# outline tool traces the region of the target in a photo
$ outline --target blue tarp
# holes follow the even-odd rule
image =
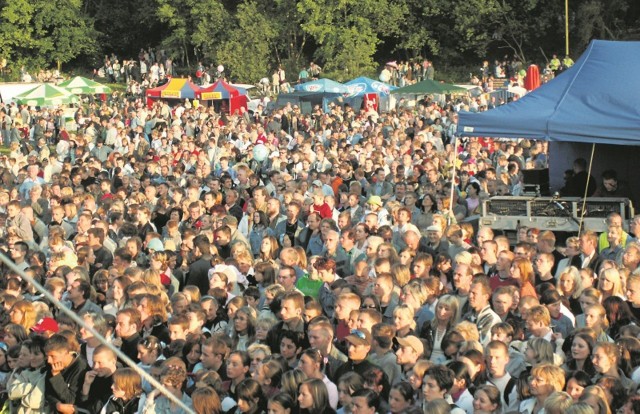
[[[360,96],[371,93],[376,93],[382,96],[389,96],[390,91],[397,89],[397,87],[372,79],[365,77],[359,77],[357,78],[345,83],[349,91],[349,96]]]
[[[640,67],[640,42],[627,42],[594,40],[574,65],[554,79],[516,101],[481,113],[460,112],[459,116],[458,133],[463,136],[472,136],[541,139],[553,141],[625,145],[640,145],[640,105],[637,97],[640,92],[640,79],[637,74]]]
[[[323,78],[317,80],[299,84],[294,86],[295,91],[315,92],[336,93],[342,94],[346,94],[348,91],[347,87],[343,84],[332,80]]]

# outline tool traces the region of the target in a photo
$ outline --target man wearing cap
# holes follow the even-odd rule
[[[383,204],[382,200],[380,196],[370,196],[367,202],[368,209],[367,214],[371,213],[377,215],[377,226],[378,228],[385,225],[390,225],[390,219],[389,214],[387,210],[383,208]]]
[[[58,333],[59,329],[58,324],[56,320],[50,317],[46,317],[41,319],[38,323],[31,328],[31,330],[40,336],[46,339],[50,338],[54,334]]]
[[[354,329],[345,339],[348,344],[348,360],[336,371],[334,380],[338,379],[344,374],[348,372],[355,372],[363,376],[366,371],[373,367],[377,367],[378,366],[368,361],[367,357],[371,349],[372,343],[372,337],[368,330],[364,329]]]
[[[231,231],[231,240],[230,244],[232,245],[236,243],[236,242],[243,243],[249,248],[250,244],[246,237],[238,230],[238,220],[234,215],[229,214],[222,219],[222,224],[228,226]]]
[[[409,335],[403,338],[395,338],[399,346],[396,352],[397,364],[401,366],[402,372],[402,380],[407,380],[408,373],[422,356],[424,352],[424,346],[421,340],[417,336]]]
[[[442,230],[440,226],[436,225],[432,225],[427,228],[426,234],[427,246],[427,252],[431,254],[434,258],[441,254],[447,254],[448,256],[450,246],[448,241],[442,239]]]

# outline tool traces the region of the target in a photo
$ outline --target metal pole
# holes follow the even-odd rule
[[[569,56],[569,0],[565,0],[565,50],[566,56]]]
[[[454,211],[453,201],[455,188],[456,185],[455,178],[457,159],[457,135],[454,135],[454,139],[452,151],[453,155],[452,169],[451,178],[451,185],[450,200],[449,209],[450,211],[448,219],[448,224],[452,223],[455,216]]]
[[[593,143],[592,148],[588,171],[587,179],[585,187],[584,195],[581,209],[579,225],[578,233],[578,237],[580,237],[582,231],[586,205],[586,200],[588,193],[588,189],[590,180],[595,149],[595,143]]]
[[[34,286],[45,297],[61,311],[73,320],[77,324],[93,334],[99,341],[113,351],[114,351],[118,358],[135,371],[151,384],[156,389],[181,408],[190,414],[195,414],[194,410],[187,406],[147,372],[143,370],[133,361],[119,349],[115,347],[110,343],[99,333],[92,327],[87,325],[83,319],[64,305],[41,285],[14,264],[4,253],[0,253],[0,260],[23,279]]]

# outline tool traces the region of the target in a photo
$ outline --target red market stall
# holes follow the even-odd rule
[[[150,108],[157,99],[178,99],[182,100],[187,99],[195,99],[197,92],[201,90],[202,88],[196,85],[186,78],[172,78],[170,81],[163,85],[150,89],[146,91],[147,104]]]
[[[235,87],[222,80],[219,80],[212,85],[197,92],[196,97],[202,105],[214,105],[216,112],[222,113],[222,112],[231,114],[240,113],[240,108],[244,107],[247,110],[247,93],[244,89]]]

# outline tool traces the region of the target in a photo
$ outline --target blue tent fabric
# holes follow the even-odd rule
[[[472,136],[541,139],[553,141],[624,145],[640,145],[640,107],[637,96],[640,91],[640,79],[637,75],[640,65],[640,42],[630,42],[594,40],[574,65],[554,79],[518,100],[481,113],[460,112],[457,132],[462,136]]]
[[[397,89],[397,87],[372,79],[365,77],[359,77],[357,78],[345,83],[349,91],[349,96],[360,96],[371,93],[376,93],[382,96],[389,96],[391,91]]]
[[[297,91],[314,92],[337,93],[344,94],[348,93],[348,88],[344,84],[328,79],[323,79],[313,81],[299,84],[293,88]]]

